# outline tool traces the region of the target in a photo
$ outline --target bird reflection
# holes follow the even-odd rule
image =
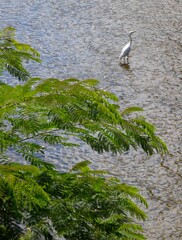
[[[127,70],[130,70],[130,64],[128,63],[119,63],[119,66]]]

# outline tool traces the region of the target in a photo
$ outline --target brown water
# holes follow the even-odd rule
[[[136,105],[144,108],[146,118],[156,125],[159,134],[166,142],[172,155],[161,158],[158,154],[150,158],[141,152],[134,152],[119,156],[113,156],[109,154],[100,155],[92,151],[88,146],[84,145],[78,149],[50,149],[46,154],[47,159],[52,158],[55,164],[63,170],[70,168],[75,162],[85,159],[91,160],[95,168],[107,169],[125,182],[138,186],[146,197],[149,203],[148,215],[149,219],[143,224],[149,240],[174,240],[182,239],[180,216],[182,211],[181,197],[182,193],[181,156],[182,99],[181,94],[182,90],[181,86],[182,74],[181,62],[182,58],[182,1],[172,0],[157,1],[137,0],[89,0],[82,1],[76,0],[38,0],[0,0],[0,17],[1,27],[11,25],[17,28],[17,36],[19,40],[29,43],[41,52],[43,65],[31,65],[30,70],[33,75],[44,77],[54,77],[65,78],[74,76],[80,79],[89,78],[100,79],[102,88],[112,91],[119,97],[121,108]],[[128,41],[128,33],[131,29],[137,31],[133,36],[133,43],[129,67],[119,66],[118,57],[122,48]]]

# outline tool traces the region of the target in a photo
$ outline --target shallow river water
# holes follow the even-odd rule
[[[139,187],[143,195],[147,198],[150,207],[147,211],[149,218],[143,225],[149,240],[175,240],[182,239],[181,225],[182,207],[181,201],[182,191],[182,172],[180,172],[181,160],[182,94],[182,89],[181,85],[182,75],[181,61],[182,57],[182,0],[176,0],[152,1],[144,0],[64,0],[0,0],[0,18],[1,28],[11,25],[17,29],[17,39],[28,43],[41,52],[43,64],[30,65],[30,71],[33,76],[66,78],[75,77],[80,79],[95,78],[101,81],[100,87],[113,92],[119,97],[121,108],[132,106],[139,106],[144,108],[144,114],[157,128],[158,134],[166,141],[171,155],[163,157],[156,155],[149,158],[142,152],[133,152],[129,154],[114,156],[110,154],[98,154],[85,145],[80,148],[68,149],[50,149],[46,153],[46,159],[50,158],[63,171],[68,169],[76,162],[86,159],[91,160],[94,168],[106,169],[125,182]],[[129,67],[120,66],[118,60],[121,49],[128,40],[128,33],[131,29],[137,31],[133,36],[133,43]]]

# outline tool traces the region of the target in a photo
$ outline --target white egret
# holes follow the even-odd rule
[[[135,32],[136,31],[131,31],[129,34],[130,41],[125,45],[121,52],[120,56],[119,57],[120,61],[123,60],[124,60],[124,64],[125,63],[129,64],[128,63],[128,57],[131,50],[131,46],[132,42],[131,34]],[[126,63],[125,61],[126,60]]]

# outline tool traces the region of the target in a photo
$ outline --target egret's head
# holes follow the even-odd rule
[[[136,32],[137,31],[130,31],[129,34],[130,35]]]

